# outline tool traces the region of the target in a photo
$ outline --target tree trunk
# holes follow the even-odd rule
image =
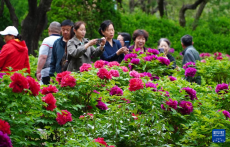
[[[4,8],[4,0],[1,0],[0,5],[0,17],[2,17]]]
[[[17,28],[19,24],[19,22],[16,14],[15,13],[14,7],[11,5],[10,0],[4,0],[6,5],[9,10],[10,14],[10,17],[13,23],[13,27],[14,26]]]
[[[47,24],[47,13],[50,9],[50,8],[52,1],[53,0],[40,0],[39,6],[37,8],[37,0],[28,0],[29,9],[28,14],[22,23],[22,30],[21,32],[23,40],[25,40],[26,43],[29,50],[29,54],[31,54],[35,55],[35,54],[34,50],[38,49],[38,42],[41,35]]]
[[[164,0],[158,0],[158,7],[161,18],[163,18],[164,14]]]
[[[132,13],[133,12],[136,5],[136,4],[135,0],[131,0],[129,1],[130,13]]]
[[[204,1],[206,0],[198,0],[193,4],[189,4],[183,5],[179,13],[179,20],[180,26],[185,27],[186,23],[185,17],[185,13],[187,9],[193,9],[193,10],[197,8],[198,4],[199,5]]]
[[[193,23],[193,30],[195,30],[198,24],[199,19],[203,11],[203,10],[208,2],[210,0],[207,0],[203,1],[200,5],[195,17],[195,19]]]

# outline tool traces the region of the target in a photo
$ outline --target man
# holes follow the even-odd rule
[[[61,24],[61,29],[62,37],[56,40],[53,46],[52,53],[50,68],[49,75],[53,77],[55,72],[58,73],[62,72],[61,67],[61,61],[65,52],[65,50],[66,44],[69,39],[71,39],[71,33],[73,32],[72,28],[73,24],[73,22],[69,20],[64,20]]]
[[[182,53],[183,55],[182,66],[183,68],[183,65],[189,62],[194,62],[195,64],[197,59],[198,60],[200,61],[201,60],[198,52],[193,46],[194,42],[193,44],[193,40],[192,36],[188,35],[184,35],[181,39],[181,44],[184,50]],[[199,76],[197,76],[194,81],[195,82],[200,85],[201,83],[201,77]],[[188,81],[188,80],[187,76],[185,79]]]
[[[42,83],[47,85],[48,84],[49,84],[50,79],[49,75],[50,67],[52,52],[53,45],[55,41],[59,38],[60,38],[61,28],[61,24],[58,22],[53,21],[49,26],[48,31],[49,37],[45,38],[43,41],[41,47],[40,45],[39,54],[38,62],[37,66],[36,75],[38,81],[42,80]]]

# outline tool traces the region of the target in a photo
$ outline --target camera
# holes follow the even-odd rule
[[[125,42],[124,47],[125,45],[128,49],[130,45],[130,42],[128,41],[123,41]]]
[[[102,41],[102,39],[100,38],[98,38],[96,44],[100,45]]]
[[[164,53],[164,48],[158,48],[158,50],[160,53]]]

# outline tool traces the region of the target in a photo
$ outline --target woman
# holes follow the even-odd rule
[[[67,51],[69,64],[67,70],[67,71],[71,71],[75,72],[79,71],[79,69],[82,65],[84,63],[91,63],[91,58],[95,57],[99,57],[103,52],[105,43],[105,39],[103,37],[100,45],[100,46],[95,49],[95,48],[92,46],[96,44],[98,39],[93,39],[89,41],[88,39],[84,38],[86,33],[85,24],[83,21],[79,21],[74,24],[74,32],[75,34],[73,38],[68,41],[67,46]]]
[[[120,42],[122,47],[125,47],[125,45],[128,49],[129,47],[131,42],[131,38],[130,34],[125,32],[120,32],[122,33],[118,33],[117,41],[118,39]]]
[[[169,59],[171,63],[172,61],[173,63],[173,69],[177,68],[176,67],[176,63],[175,58],[171,55],[169,53],[171,43],[170,42],[167,38],[161,38],[158,42],[158,50],[160,48],[164,49],[165,58]]]
[[[148,39],[148,32],[144,31],[146,30],[137,29],[139,30],[135,30],[132,36],[133,42],[134,40],[134,45],[133,45],[129,48],[130,52],[131,52],[136,49],[138,48],[142,49],[139,51],[143,52],[147,51],[147,47],[146,49],[145,44]]]
[[[21,41],[21,38],[19,34],[17,29],[13,26],[8,26],[5,30],[0,32],[0,34],[4,36],[4,39],[6,43],[3,47],[0,54],[0,71],[3,72],[13,72],[27,68],[26,72],[30,74],[30,69],[28,53],[28,49],[26,45],[25,41]],[[8,68],[11,67],[11,69]]]
[[[100,35],[105,37],[106,39],[106,41],[104,49],[105,50],[101,56],[100,58],[103,60],[108,61],[116,61],[120,63],[123,59],[124,58],[124,54],[126,54],[128,53],[128,49],[126,47],[122,47],[120,42],[117,40],[113,39],[114,35],[114,28],[113,23],[109,20],[105,20],[107,21],[102,22],[98,31],[99,31]]]

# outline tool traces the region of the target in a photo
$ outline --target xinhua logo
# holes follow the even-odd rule
[[[226,141],[226,133],[225,129],[213,129],[212,132],[212,142],[217,143],[222,143]]]

